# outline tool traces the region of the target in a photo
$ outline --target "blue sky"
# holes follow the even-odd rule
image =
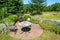
[[[23,0],[24,5],[25,4],[29,4],[27,3],[31,0]]]
[[[60,0],[47,0],[47,4],[49,5],[53,4],[57,2],[58,3],[60,3]]]
[[[49,5],[53,4],[57,2],[58,3],[60,3],[60,0],[47,0],[46,3],[47,1],[47,5]],[[31,0],[23,0],[24,5],[25,4],[29,4],[27,3]]]

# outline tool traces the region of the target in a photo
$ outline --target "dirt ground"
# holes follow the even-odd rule
[[[19,26],[19,24],[18,24],[19,22],[16,23],[16,26],[17,26],[18,30],[16,34],[14,32],[11,32],[9,34],[11,37],[14,37],[14,38],[22,38],[22,39],[25,39],[28,40],[28,39],[36,38],[36,37],[39,37],[43,33],[43,30],[41,28],[39,24],[33,24],[31,25],[31,30],[29,32],[27,32],[26,33],[24,32],[22,33],[22,31],[21,31],[21,27]],[[22,33],[22,34],[21,33]]]

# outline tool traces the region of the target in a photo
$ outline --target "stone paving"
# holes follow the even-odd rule
[[[14,32],[10,32],[9,35],[12,37],[17,38],[21,38],[25,40],[27,40],[38,37],[43,33],[43,31],[40,26],[39,24],[33,24],[32,23],[30,32],[24,33],[21,34],[22,30],[21,32],[21,28],[18,24],[18,23],[17,21],[16,25],[18,29],[17,33],[15,34]]]

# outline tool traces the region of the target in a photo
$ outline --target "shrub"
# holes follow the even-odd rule
[[[12,15],[8,16],[8,17],[1,20],[0,23],[3,23],[4,21],[8,21],[10,25],[13,25],[18,18],[16,15]]]
[[[30,21],[33,23],[38,23],[38,22],[37,18],[34,17],[29,14],[25,14],[22,16],[25,21],[27,18],[30,18]]]
[[[28,18],[31,18],[31,15],[29,14],[25,14],[21,17],[25,20]]]
[[[37,18],[31,17],[31,20],[29,20],[33,23],[38,23],[39,20]]]
[[[34,15],[38,12],[34,10],[31,15]]]

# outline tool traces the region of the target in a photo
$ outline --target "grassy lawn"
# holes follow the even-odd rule
[[[57,23],[51,22],[47,22],[45,21],[41,23],[40,24],[43,29],[55,32],[57,35],[57,33],[60,34],[60,25],[55,24]]]
[[[58,25],[58,24],[54,22],[50,22],[44,21],[41,17],[49,19],[60,20],[60,12],[55,12],[57,13],[53,12],[48,12],[50,13],[43,13],[43,15],[39,16],[38,20],[39,18],[39,23],[43,29],[50,30],[50,31],[54,31],[55,33],[59,33],[60,35],[60,25]]]
[[[56,33],[52,32],[45,30],[47,31],[44,31],[42,35],[40,37],[32,39],[30,40],[60,40],[59,36],[60,38],[60,36],[55,34]]]
[[[42,17],[50,19],[59,20],[60,20],[60,12],[49,12],[47,13],[46,11],[45,14],[44,12],[42,16],[41,14]]]
[[[20,40],[22,39],[14,38],[10,37],[8,34],[4,33],[5,34],[0,34],[0,40]]]

